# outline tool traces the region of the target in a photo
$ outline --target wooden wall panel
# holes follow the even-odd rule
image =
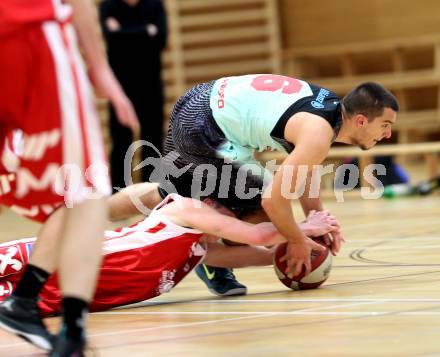
[[[281,14],[280,20],[282,28],[283,47],[290,47],[327,44],[340,44],[361,41],[388,39],[398,37],[440,33],[440,0],[372,0],[366,1],[354,0],[320,1],[298,0],[278,0]]]
[[[170,32],[169,46],[164,55],[164,70],[166,101],[166,112],[169,113],[175,101],[179,96],[184,94],[184,90],[198,83],[215,79],[225,76],[252,73],[267,73],[280,71],[280,64],[279,25],[276,4],[276,0],[166,0],[165,4],[167,8]]]

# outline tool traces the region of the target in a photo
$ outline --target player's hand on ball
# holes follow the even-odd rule
[[[342,245],[345,241],[340,230],[333,232],[329,234],[325,234],[324,237],[325,244],[329,247],[333,256],[336,256],[338,252],[339,252]]]
[[[340,226],[335,217],[327,210],[319,211],[317,212],[313,210],[309,212],[306,222],[308,228],[307,235],[314,237],[323,235],[325,243],[330,248],[331,252],[334,256],[339,252],[342,245],[345,241],[342,234]]]
[[[287,274],[293,270],[295,276],[301,273],[303,266],[305,267],[305,275],[309,274],[311,270],[311,254],[312,250],[321,252],[325,251],[325,247],[315,242],[311,239],[303,235],[304,239],[298,242],[288,242],[286,251],[286,255],[279,260],[282,261],[287,260],[287,267],[285,273]]]
[[[331,215],[330,214],[327,210],[322,212],[328,212],[330,216],[328,217],[332,219],[332,229],[329,233],[324,235],[324,239],[326,243],[330,248],[332,255],[336,256],[337,254],[340,250],[342,245],[345,241],[345,240],[342,233],[341,228],[335,217]]]
[[[328,233],[340,230],[340,227],[335,217],[331,215],[329,211],[326,210],[322,211],[317,211],[313,210],[309,212],[304,225],[305,234],[310,237],[318,237]]]

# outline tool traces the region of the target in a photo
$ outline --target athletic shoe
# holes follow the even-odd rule
[[[229,296],[246,295],[247,291],[247,287],[237,281],[236,278],[231,269],[213,267],[201,264],[196,267],[195,271],[198,276],[207,286],[210,292],[216,295],[221,296]]]
[[[12,295],[4,300],[0,305],[0,327],[9,332],[13,333],[40,348],[45,350],[49,350],[52,348],[53,340],[53,335],[51,335],[45,326],[40,315],[39,307],[37,306],[38,298],[23,298]]]
[[[49,355],[49,357],[84,357],[85,355],[86,342],[83,338],[79,340],[74,340],[67,337],[64,332],[59,332],[61,333],[57,336],[52,350]]]

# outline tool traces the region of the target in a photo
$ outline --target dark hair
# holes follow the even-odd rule
[[[399,111],[399,104],[395,96],[381,85],[374,82],[367,82],[361,84],[352,90],[342,99],[342,103],[345,113],[350,117],[357,114],[364,114],[370,121],[379,116],[382,115],[385,108],[389,108],[397,112]]]

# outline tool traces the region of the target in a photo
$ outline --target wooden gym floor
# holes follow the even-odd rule
[[[151,301],[133,307],[92,314],[89,319],[89,331],[91,344],[97,356],[241,356],[386,356],[440,356],[440,269],[439,252],[440,244],[439,193],[426,197],[367,201],[354,198],[343,203],[326,202],[326,207],[336,214],[342,224],[347,242],[339,256],[335,258],[331,277],[323,287],[317,290],[298,292],[289,291],[278,282],[271,267],[242,269],[236,271],[239,280],[248,286],[249,294],[244,297],[221,299],[212,296],[193,273],[170,293]],[[22,237],[35,231],[35,227],[7,212],[0,217],[0,241]],[[34,356],[43,355],[40,351],[10,335],[0,331],[0,356]],[[51,329],[55,330],[59,322],[58,317],[46,320]]]

